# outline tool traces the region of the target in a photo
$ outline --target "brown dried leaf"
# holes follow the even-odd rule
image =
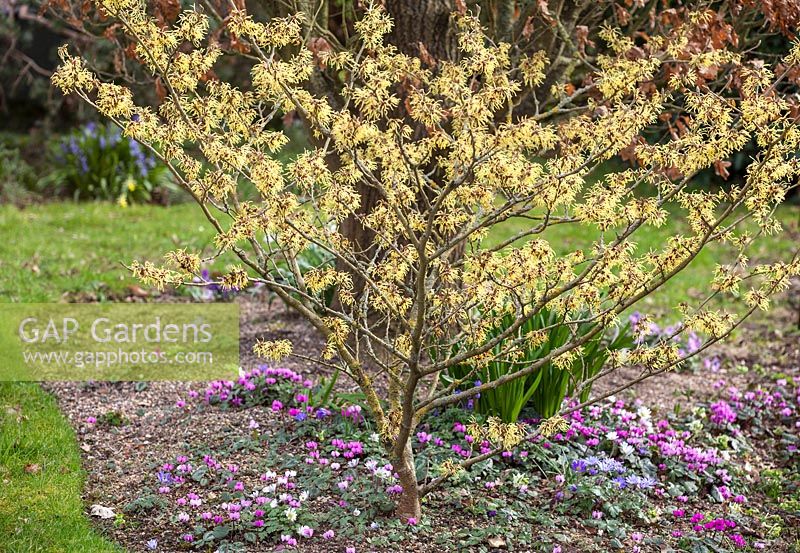
[[[619,26],[625,26],[629,23],[631,16],[631,12],[619,5],[614,5],[615,13],[619,21]]]
[[[175,22],[181,10],[181,5],[180,0],[154,0],[155,9],[154,10],[156,18],[161,26],[165,27]]]
[[[137,285],[129,285],[128,289],[131,295],[137,297],[149,297],[150,293]]]
[[[436,67],[437,63],[436,59],[431,55],[424,43],[418,41],[417,45],[419,50],[419,57],[423,64],[429,67]]]
[[[732,164],[731,162],[724,160],[719,160],[714,163],[714,170],[715,174],[721,177],[726,180],[729,178],[730,174],[728,169]]]
[[[541,15],[542,19],[546,22],[552,25],[556,25],[556,22],[549,10],[549,8],[547,0],[537,0],[537,6]]]
[[[158,97],[161,102],[166,97],[168,92],[162,81],[160,77],[155,80],[155,90]]]
[[[522,36],[527,39],[532,35],[534,28],[534,20],[533,16],[529,16],[526,20],[522,30]]]
[[[122,26],[118,23],[114,23],[108,27],[104,30],[103,35],[106,39],[111,40],[115,38],[117,30]]]
[[[595,47],[595,43],[589,39],[589,27],[584,25],[580,25],[575,27],[575,35],[577,40],[578,46],[580,52],[585,55],[585,50],[586,46]]]

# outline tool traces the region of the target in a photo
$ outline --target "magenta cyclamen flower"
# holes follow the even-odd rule
[[[747,546],[745,539],[739,534],[732,534],[728,535],[728,537],[735,545],[735,546],[739,548],[743,548]]]
[[[415,526],[417,523],[418,522],[416,518],[412,517],[409,517],[407,520],[407,524],[411,526]]]
[[[727,402],[721,400],[711,405],[711,421],[716,424],[721,425],[735,422],[737,416],[736,413],[733,409]]]

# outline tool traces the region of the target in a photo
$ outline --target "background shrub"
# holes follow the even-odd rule
[[[172,185],[167,167],[137,142],[121,135],[119,128],[113,125],[99,125],[92,122],[58,140],[52,152],[54,169],[46,180],[46,185],[67,193],[80,200],[111,200],[125,206],[131,203],[141,203],[163,198],[166,191]]]

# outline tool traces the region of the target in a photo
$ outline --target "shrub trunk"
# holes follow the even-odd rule
[[[403,489],[397,503],[396,514],[402,521],[406,522],[410,518],[419,519],[421,515],[421,507],[413,453],[410,440],[406,444],[400,457],[392,459],[392,463],[395,471],[398,475],[400,484]]]

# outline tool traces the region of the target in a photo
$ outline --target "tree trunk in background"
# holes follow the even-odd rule
[[[454,0],[386,0],[385,6],[393,21],[393,30],[386,40],[406,55],[418,57],[428,61],[449,60],[454,59],[457,54],[457,38],[450,24],[450,15],[455,10]],[[341,224],[340,231],[358,250],[367,252],[372,249],[375,233],[369,229],[363,227],[356,217],[350,216]],[[371,187],[359,186],[360,201],[359,215],[368,214],[374,209],[380,199],[378,191]],[[364,289],[364,282],[354,274],[354,290]],[[340,270],[346,271],[346,267],[339,267]]]
[[[393,29],[388,38],[388,42],[394,45],[404,54],[425,59],[429,54],[434,60],[450,60],[455,58],[457,42],[454,31],[450,24],[450,15],[455,9],[455,3],[451,0],[386,0],[385,6],[394,23]]]

